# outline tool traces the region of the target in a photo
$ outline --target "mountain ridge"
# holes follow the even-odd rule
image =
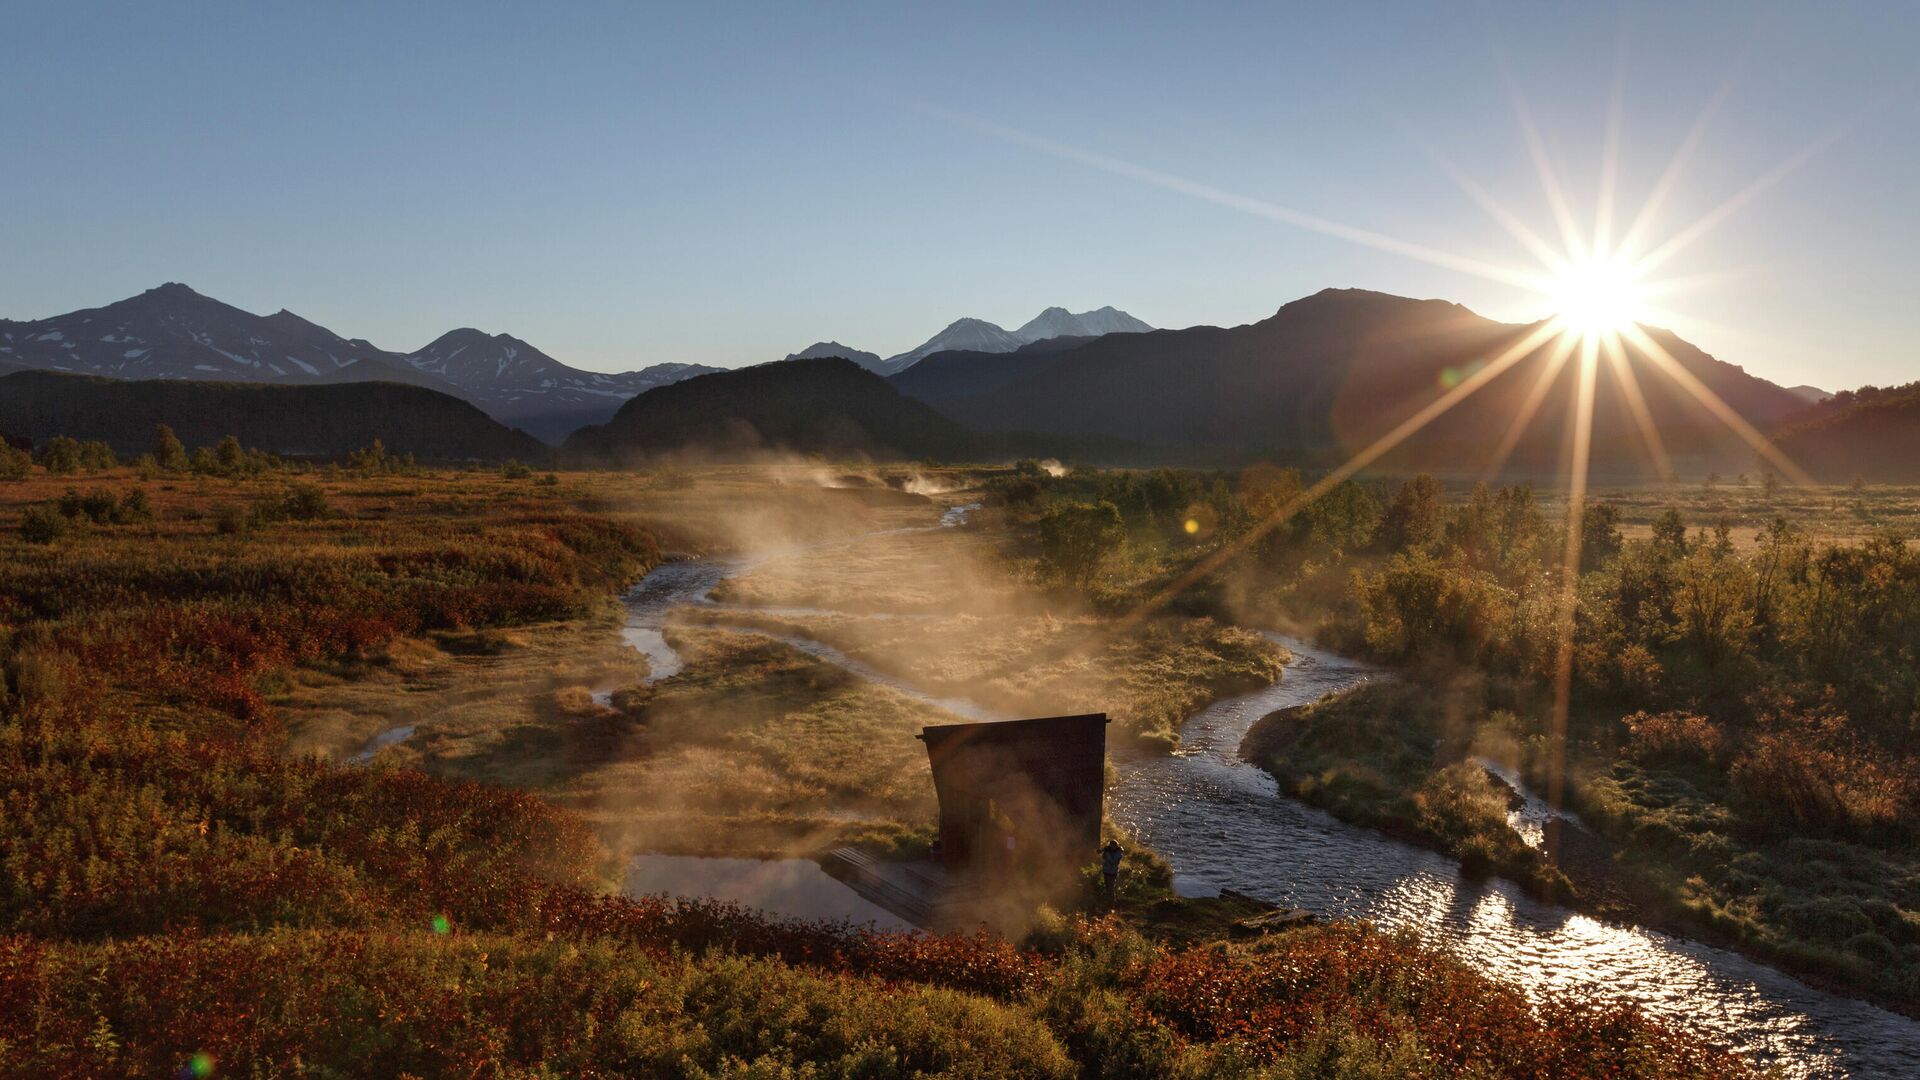
[[[617,374],[573,369],[518,338],[460,327],[409,353],[382,349],[362,338],[349,338],[284,308],[263,317],[202,294],[179,282],[168,282],[113,303],[34,320],[0,320],[0,371],[42,369],[132,379],[232,380],[287,385],[375,381],[419,385],[449,393],[482,407],[496,419],[557,441],[575,427],[608,419],[621,402],[649,388],[718,368],[668,362]],[[470,353],[455,362],[462,347]]]
[[[1010,331],[990,321],[969,316],[956,319],[917,347],[882,359],[876,354],[854,349],[835,341],[818,342],[801,351],[787,354],[787,360],[833,356],[846,358],[875,373],[890,376],[912,368],[928,356],[946,352],[998,354],[1014,352],[1035,342],[1060,337],[1096,337],[1111,333],[1151,331],[1153,326],[1110,305],[1077,314],[1059,306],[1050,306],[1015,330]]]
[[[1362,289],[1329,289],[1285,303],[1270,317],[1238,327],[1206,327],[1106,335],[1021,362],[998,353],[943,357],[918,377],[912,368],[893,377],[898,385],[957,420],[987,430],[1020,430],[1062,435],[1130,438],[1162,447],[1234,457],[1279,456],[1307,464],[1334,464],[1369,445],[1539,326],[1495,323],[1454,302],[1408,298]],[[1514,417],[1522,413],[1538,366],[1531,355],[1410,439],[1397,458],[1454,461],[1463,472],[1487,465]],[[1684,459],[1726,462],[1752,455],[1633,348],[1628,352],[1667,450]],[[1664,330],[1647,331],[1681,365],[1763,431],[1774,427],[1805,406],[1793,393],[1716,359]],[[1535,470],[1559,467],[1572,364],[1565,364],[1528,427],[1514,442],[1512,465]],[[1624,470],[1640,451],[1638,430],[1616,373],[1599,382],[1595,414],[1597,462]]]
[[[229,433],[248,446],[286,455],[338,457],[379,439],[393,453],[409,453],[430,460],[540,459],[547,451],[534,437],[499,423],[472,404],[437,389],[392,382],[345,382],[290,385],[263,382],[171,379],[125,380],[97,375],[31,370],[0,376],[0,430],[39,442],[57,435],[108,442],[119,453],[131,457],[151,450],[155,425],[168,424],[187,445],[212,445]]]

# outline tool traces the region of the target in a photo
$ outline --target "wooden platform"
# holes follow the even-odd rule
[[[968,920],[960,913],[968,909],[968,890],[957,886],[939,864],[923,860],[902,862],[882,861],[852,848],[838,848],[821,860],[823,869],[864,898],[920,928],[933,931],[967,929]]]

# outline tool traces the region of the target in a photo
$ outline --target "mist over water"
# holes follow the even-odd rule
[[[1533,990],[1628,997],[1649,1012],[1796,1077],[1920,1077],[1920,1024],[1872,1005],[1825,993],[1733,952],[1653,931],[1611,924],[1533,899],[1507,881],[1467,881],[1453,859],[1353,826],[1280,794],[1273,777],[1239,758],[1241,739],[1259,717],[1383,676],[1375,669],[1276,634],[1267,634],[1295,654],[1283,680],[1263,690],[1217,703],[1187,720],[1177,755],[1117,761],[1119,783],[1108,793],[1114,818],[1172,863],[1179,892],[1200,897],[1229,888],[1331,917],[1365,919],[1386,928],[1410,930],[1457,953],[1488,973]],[[659,567],[628,594],[627,640],[646,655],[655,680],[669,677],[683,666],[664,633],[671,612],[685,604],[721,612],[877,618],[898,617],[869,613],[717,604],[711,594],[724,580],[782,556],[961,524],[975,504],[948,508],[937,524],[789,545],[754,555],[670,562]],[[940,698],[802,632],[766,634],[845,670],[966,718],[997,719],[995,711],[965,699]],[[739,888],[669,867],[652,887],[752,902]],[[764,906],[788,912],[805,903],[806,884],[789,896],[770,886],[761,890]],[[1528,800],[1518,825],[1538,827],[1538,799],[1521,787]],[[771,871],[754,882],[787,880]]]

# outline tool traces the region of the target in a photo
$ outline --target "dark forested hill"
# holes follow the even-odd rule
[[[964,457],[986,452],[985,443],[973,432],[893,388],[884,379],[843,358],[816,358],[784,361],[702,376],[645,392],[628,403],[606,425],[582,429],[566,442],[566,451],[584,460],[620,463],[683,452],[723,459],[741,459],[771,452],[816,453],[835,456],[864,455],[876,458]]]
[[[336,456],[381,439],[390,451],[432,460],[497,460],[540,457],[545,447],[525,433],[503,426],[472,405],[444,393],[420,387],[383,382],[291,386],[251,383],[168,380],[126,380],[44,371],[29,371],[0,376],[0,430],[41,441],[56,435],[107,442],[126,455],[150,449],[156,424],[168,424],[187,445],[208,445],[231,433],[247,446],[288,455]]]
[[[905,372],[896,384],[962,422],[979,428],[1125,438],[1174,450],[1273,455],[1304,461],[1336,461],[1374,441],[1535,329],[1488,320],[1456,304],[1356,290],[1328,290],[1286,305],[1269,319],[1235,328],[1210,327],[1110,335],[1074,344],[1051,355],[953,359],[922,372]],[[1478,471],[1490,461],[1550,360],[1549,343],[1410,441],[1392,463],[1441,471]],[[1629,349],[1628,363],[1664,445],[1682,464],[1745,465],[1752,453],[1647,357]],[[1711,357],[1666,331],[1648,330],[1679,366],[1763,431],[1805,407],[1795,394]],[[1597,388],[1595,443],[1598,472],[1644,472],[1650,464],[1619,371],[1603,359]],[[1560,367],[1508,460],[1518,469],[1551,470],[1561,463],[1576,362]]]
[[[1920,382],[1885,389],[1869,387],[1856,391],[1843,391],[1815,405],[1775,434],[1776,446],[1818,480],[1843,483],[1856,477],[1872,481],[1909,483],[1920,482]]]

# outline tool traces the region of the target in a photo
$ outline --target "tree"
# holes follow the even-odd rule
[[[1688,549],[1685,523],[1677,509],[1670,508],[1656,518],[1652,526],[1652,540],[1655,549],[1669,556],[1684,556]]]
[[[1092,580],[1108,554],[1125,539],[1125,528],[1119,511],[1112,503],[1103,501],[1098,503],[1068,503],[1054,506],[1044,513],[1038,523],[1039,539],[1046,560],[1061,579],[1083,587]]]
[[[1381,521],[1379,539],[1384,549],[1394,552],[1429,548],[1439,539],[1442,520],[1440,503],[1441,485],[1429,474],[1421,474],[1407,480],[1400,486]]]
[[[1581,554],[1580,567],[1583,572],[1599,568],[1620,553],[1624,541],[1619,526],[1620,514],[1618,508],[1608,503],[1594,503],[1586,506],[1583,512],[1581,527]]]
[[[0,480],[18,480],[26,478],[29,474],[32,463],[31,455],[27,451],[19,449],[0,439]]]
[[[75,440],[65,436],[56,436],[48,440],[41,452],[41,464],[52,474],[69,474],[79,471],[82,466],[81,445]]]
[[[1745,652],[1753,624],[1751,576],[1746,566],[1732,552],[1716,546],[1703,545],[1682,564],[1675,601],[1681,635],[1690,642],[1708,670],[1716,670]]]
[[[376,438],[369,445],[350,452],[348,456],[348,466],[353,469],[371,473],[385,472],[388,464],[386,451],[382,439]]]
[[[182,472],[187,470],[191,465],[186,448],[176,436],[171,427],[165,424],[159,424],[155,427],[153,454],[154,461],[159,468],[171,472]]]
[[[223,437],[214,449],[214,457],[218,471],[231,475],[239,473],[246,465],[246,455],[244,449],[236,436],[230,434]]]
[[[96,440],[79,443],[79,458],[81,467],[88,471],[101,471],[117,467],[118,460],[112,449],[106,442]]]
[[[1327,548],[1340,551],[1352,551],[1362,546],[1375,534],[1380,515],[1378,502],[1367,488],[1349,480],[1339,484],[1308,504],[1301,515],[1305,532]]]

